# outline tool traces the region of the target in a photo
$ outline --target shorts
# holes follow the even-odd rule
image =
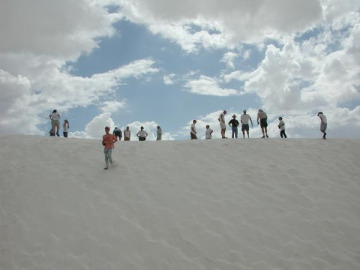
[[[247,131],[249,131],[249,124],[242,124],[242,130],[241,128],[242,132]]]
[[[320,127],[320,131],[323,132],[325,132],[327,128],[327,123],[321,123]]]
[[[260,127],[262,128],[266,128],[268,126],[267,121],[267,119],[265,118],[261,119],[260,120]]]
[[[192,140],[195,139],[197,139],[197,136],[195,134],[191,133],[190,132],[190,136]]]
[[[55,126],[60,126],[60,121],[58,120],[51,120],[52,125]]]
[[[226,125],[225,122],[220,122],[220,125],[221,129],[226,129]]]

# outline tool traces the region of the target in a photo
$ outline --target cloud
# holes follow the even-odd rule
[[[221,62],[225,63],[227,68],[230,69],[234,69],[235,67],[234,63],[233,63],[236,57],[238,57],[238,54],[232,52],[228,52],[224,54],[221,60]]]
[[[330,28],[307,40],[299,41],[289,38],[283,40],[282,46],[268,45],[265,51],[265,56],[257,68],[251,71],[238,70],[222,76],[226,83],[236,79],[244,84],[244,93],[255,93],[259,98],[264,108],[280,114],[284,112],[293,113],[307,112],[318,109],[334,109],[345,105],[350,102],[358,102],[360,98],[359,88],[360,84],[360,78],[358,68],[360,61],[360,48],[355,40],[360,36],[360,22],[353,25],[343,25],[341,32],[348,38],[340,39],[336,36],[340,33]]]
[[[190,80],[185,84],[185,88],[188,88],[190,93],[192,93],[202,95],[223,96],[237,95],[239,94],[237,90],[233,89],[223,88],[220,87],[218,82],[216,79],[202,75],[201,75],[199,79],[194,80]]]
[[[105,101],[100,108],[103,112],[107,112],[114,113],[118,112],[119,110],[125,108],[126,106],[126,102],[124,101]]]
[[[112,2],[121,6],[121,15],[132,22],[145,25],[155,34],[159,34],[168,39],[175,41],[187,52],[197,52],[200,47],[207,48],[235,48],[240,42],[257,43],[269,38],[276,38],[283,35],[290,35],[310,28],[323,19],[322,3],[327,1],[300,0],[288,1],[284,0],[272,1],[250,1],[226,0],[221,2],[214,0],[180,1],[172,0],[168,1],[162,0],[121,0]]]
[[[39,55],[48,55],[65,59],[75,59],[83,53],[88,53],[98,46],[97,38],[105,36],[112,36],[114,33],[113,23],[121,18],[118,14],[109,14],[104,7],[92,1],[86,0],[73,1],[69,0],[57,1],[45,1],[35,0],[30,2],[23,0],[16,1],[8,0],[3,0],[0,4],[0,10],[3,11],[0,20],[0,30],[2,41],[0,44],[0,52],[13,53],[29,53]]]
[[[167,75],[163,77],[164,84],[167,85],[173,85],[175,83],[174,80],[176,76],[176,75],[172,73],[172,74]]]
[[[69,137],[82,138],[101,139],[102,137],[105,133],[105,127],[108,126],[110,127],[111,131],[115,128],[115,125],[110,112],[105,112],[93,118],[86,126],[84,131],[79,131],[69,132]]]

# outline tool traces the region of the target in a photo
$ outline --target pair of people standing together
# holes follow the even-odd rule
[[[53,111],[49,116],[49,117],[51,121],[51,125],[50,136],[55,136],[55,133],[58,137],[60,136],[59,131],[60,133],[60,117],[61,119],[60,113],[57,112],[57,110],[53,110]],[[63,135],[66,139],[68,136],[69,124],[68,120],[65,119],[63,125]]]
[[[240,118],[241,126],[241,130],[243,134],[243,138],[245,138],[245,131],[247,134],[248,139],[249,137],[249,122],[250,120],[252,127],[253,125],[253,123],[251,118],[250,115],[248,115],[246,110],[244,110],[243,113]],[[232,128],[232,138],[238,138],[238,127],[240,123],[239,122],[236,118],[237,116],[234,114],[232,117],[233,119],[229,121],[228,125]]]

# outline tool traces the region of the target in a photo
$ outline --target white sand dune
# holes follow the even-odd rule
[[[360,140],[322,139],[255,139],[147,142],[118,142],[113,153],[117,165],[107,171],[103,171],[104,161],[101,142],[97,140],[50,138],[31,136],[2,136],[0,154],[0,270],[22,269],[47,270],[77,269],[174,270],[252,269],[256,270],[289,269],[360,270]]]

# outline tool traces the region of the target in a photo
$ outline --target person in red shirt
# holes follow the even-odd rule
[[[111,165],[113,163],[112,156],[112,149],[114,149],[114,144],[117,140],[117,138],[115,135],[108,133],[110,132],[110,128],[107,126],[105,129],[106,134],[103,135],[103,137],[102,144],[104,145],[105,163],[106,166],[105,166],[104,170],[107,170],[109,167],[109,161]]]

